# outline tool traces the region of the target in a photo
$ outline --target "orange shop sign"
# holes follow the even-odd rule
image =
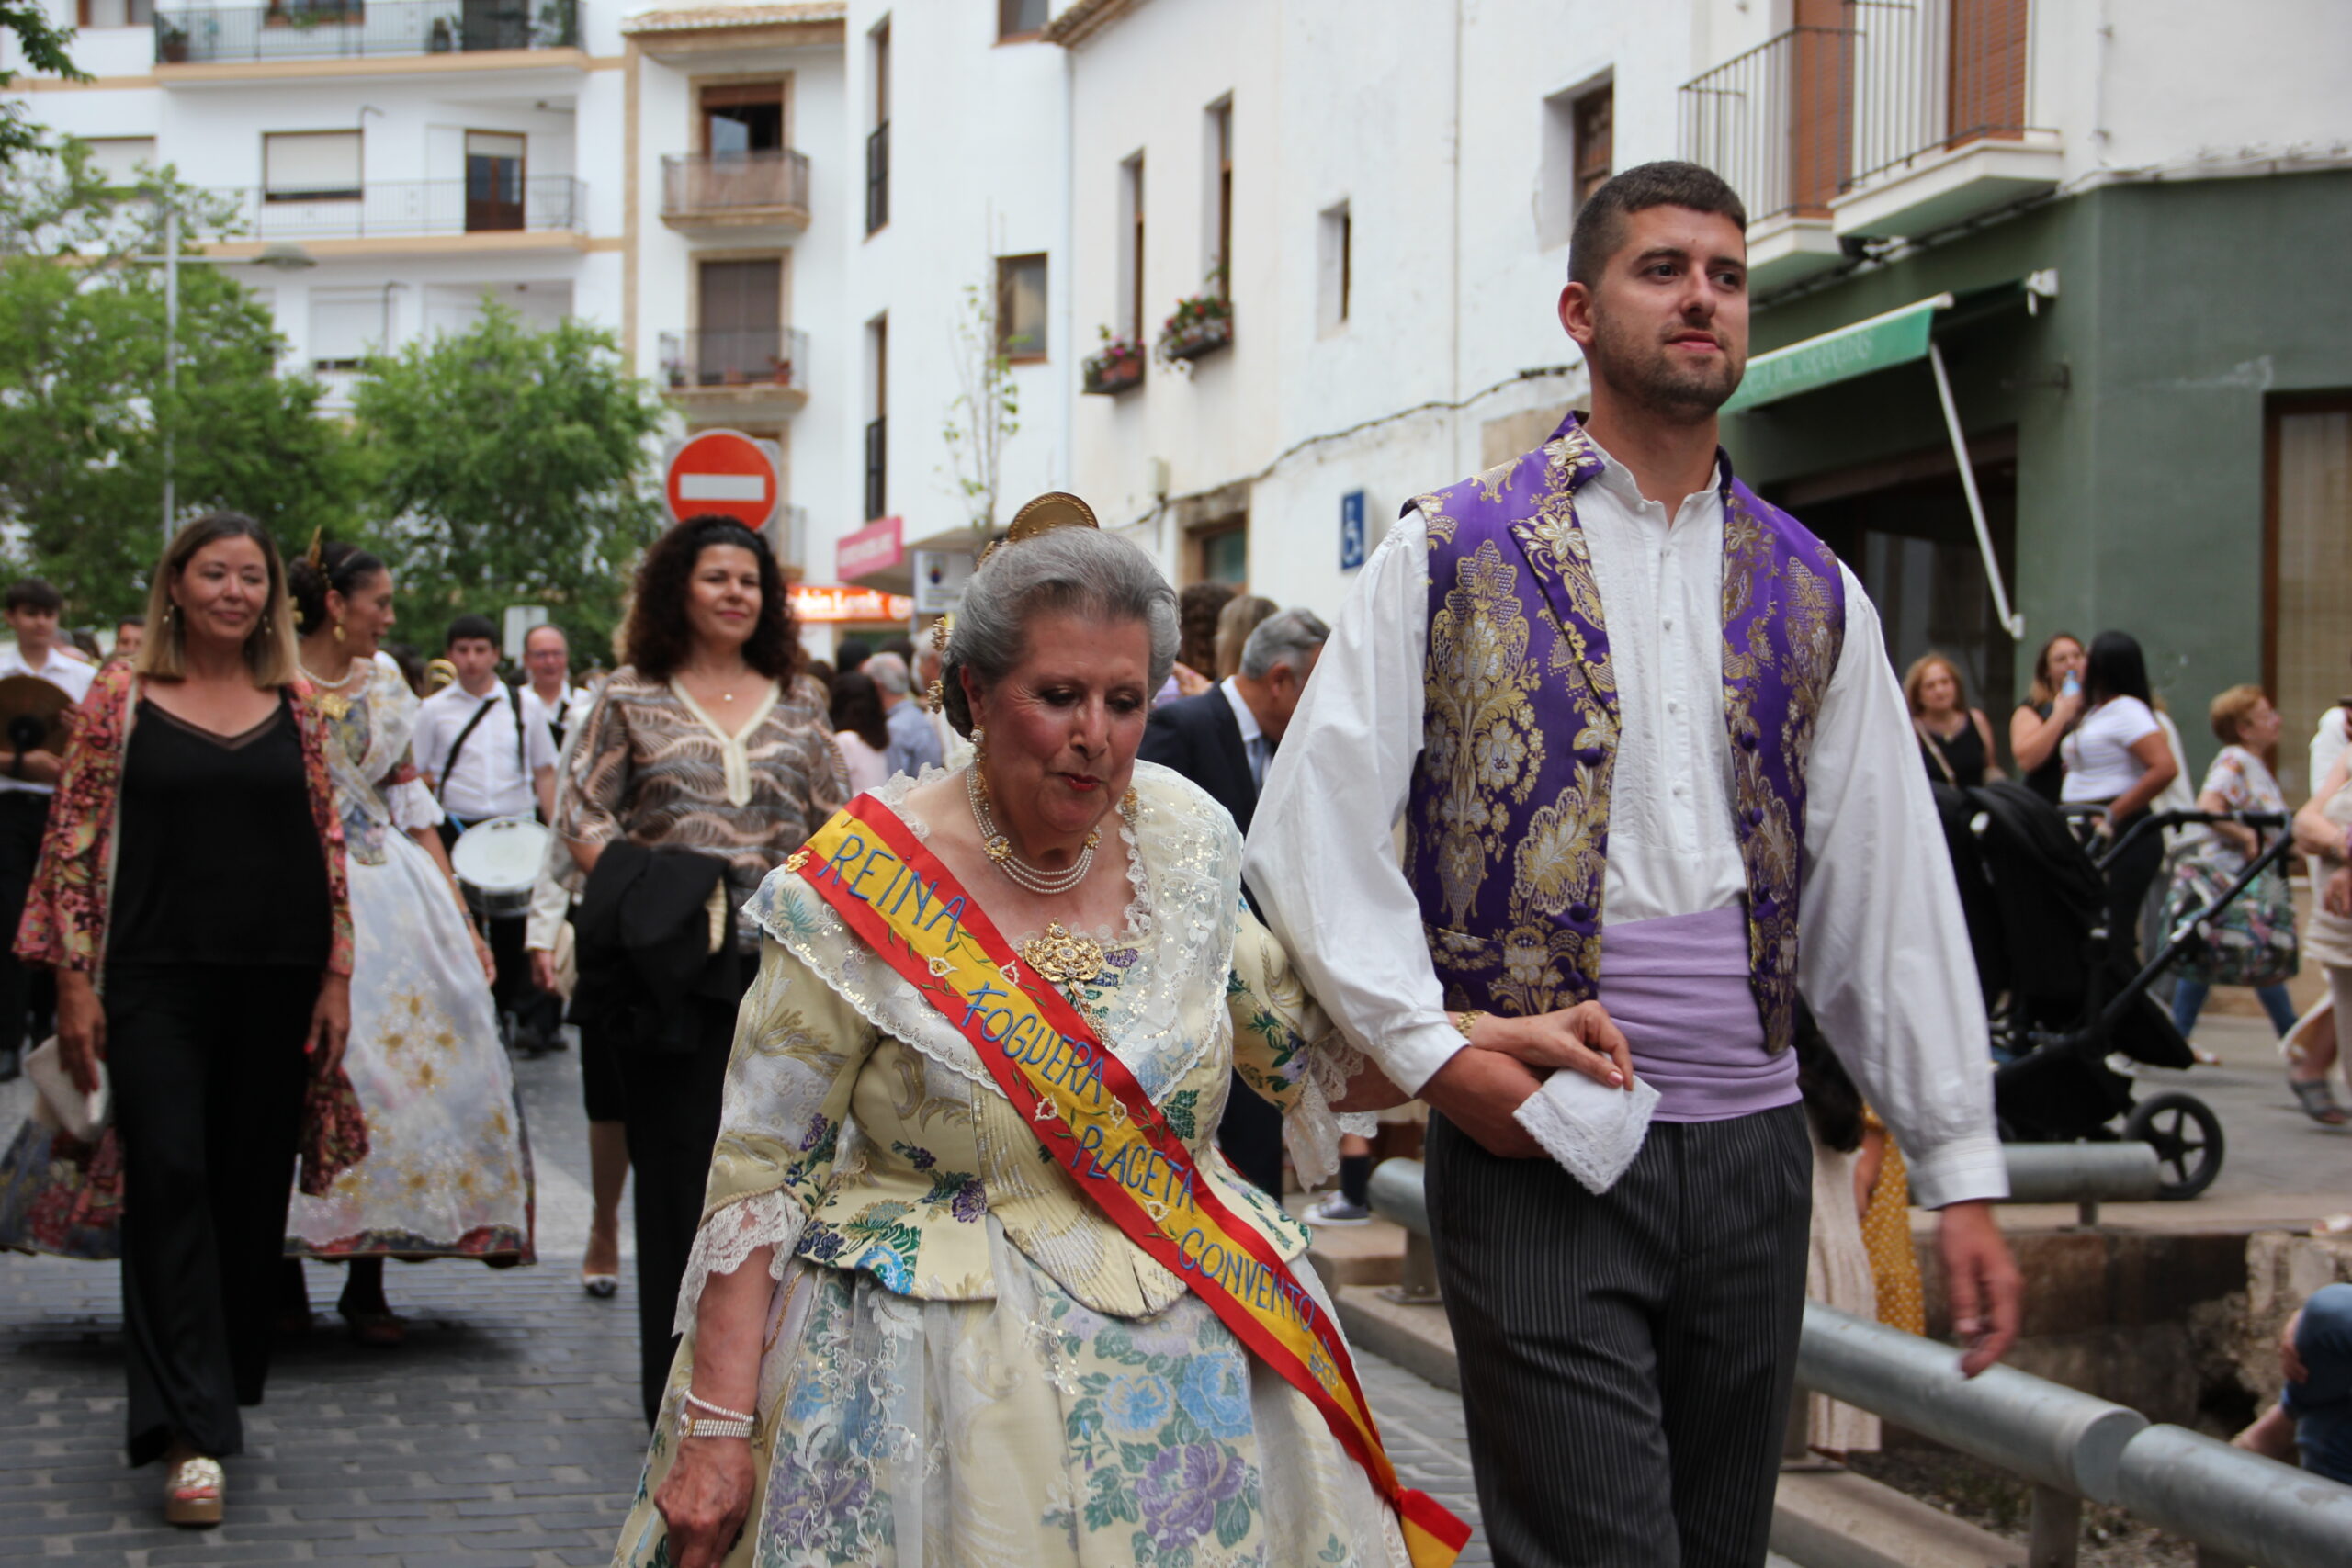
[[[864,622],[908,622],[915,611],[911,597],[852,586],[800,583],[791,585],[788,591],[791,612],[797,620],[808,623]]]

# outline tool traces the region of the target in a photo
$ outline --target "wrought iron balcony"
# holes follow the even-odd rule
[[[1846,181],[1850,187],[1935,154],[1983,141],[2023,141],[2034,129],[2030,124],[2030,45],[2028,0],[1847,0],[1847,18],[1854,38],[1851,82],[1852,166]]]
[[[888,223],[889,205],[889,122],[884,119],[869,135],[866,141],[866,187],[865,229],[870,236]]]
[[[664,156],[662,163],[663,221],[676,228],[780,224],[805,227],[808,217],[809,164],[806,154],[788,149],[751,152]]]
[[[306,60],[580,47],[582,35],[581,0],[280,0],[270,6],[164,10],[153,17],[154,59],[164,64]]]
[[[1780,35],[1685,84],[1679,91],[1680,155],[1719,174],[1739,193],[1754,225],[1785,214],[1825,216],[1846,178],[1851,134],[1853,31],[1845,28],[1797,28]]]
[[[710,329],[662,333],[658,345],[664,379],[672,393],[690,397],[704,394],[729,394],[741,400],[782,400],[797,408],[806,400],[807,339],[805,333],[787,326],[763,328]]]
[[[585,185],[572,175],[534,175],[513,185],[459,179],[408,182],[369,182],[356,190],[294,194],[267,192],[256,187],[214,188],[207,194],[233,200],[239,209],[230,233],[268,241],[354,239],[511,231],[580,232],[584,225]]]

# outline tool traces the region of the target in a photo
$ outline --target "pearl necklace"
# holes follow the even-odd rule
[[[316,705],[332,720],[339,720],[348,713],[351,704],[345,691],[363,671],[372,668],[372,664],[355,656],[343,678],[330,682],[298,660],[298,671],[317,691]]]
[[[1041,896],[1057,897],[1079,887],[1091,872],[1100,840],[1100,828],[1089,831],[1078,858],[1070,867],[1060,873],[1046,872],[1029,863],[1015,852],[1009,838],[996,826],[989,809],[987,787],[977,761],[967,769],[967,795],[988,857],[1000,871],[1018,886]],[[1126,800],[1121,801],[1121,809],[1126,810]]]

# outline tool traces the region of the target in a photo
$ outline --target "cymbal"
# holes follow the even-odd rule
[[[63,716],[73,701],[62,688],[31,674],[17,674],[0,679],[0,746],[26,750],[41,750],[62,754],[66,738]]]

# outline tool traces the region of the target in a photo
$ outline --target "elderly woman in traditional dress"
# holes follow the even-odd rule
[[[617,1562],[631,1564],[1074,1565],[1204,1561],[1396,1565],[1450,1562],[1464,1527],[1396,1480],[1374,1433],[1321,1286],[1298,1259],[1308,1234],[1216,1155],[1213,1136],[1233,1068],[1290,1114],[1294,1154],[1312,1176],[1329,1166],[1359,1062],[1329,1032],[1239,896],[1240,842],[1228,817],[1192,784],[1136,758],[1151,695],[1166,679],[1177,647],[1175,596],[1139,551],[1099,533],[1075,497],[1033,501],[972,580],[944,650],[947,714],[978,749],[968,769],[897,780],[852,802],[763,884],[750,910],[766,932],[759,974],[742,1006],[703,1224],[678,1305],[684,1341]],[[1367,1070],[1355,1097],[1369,1105],[1394,1092]]]

